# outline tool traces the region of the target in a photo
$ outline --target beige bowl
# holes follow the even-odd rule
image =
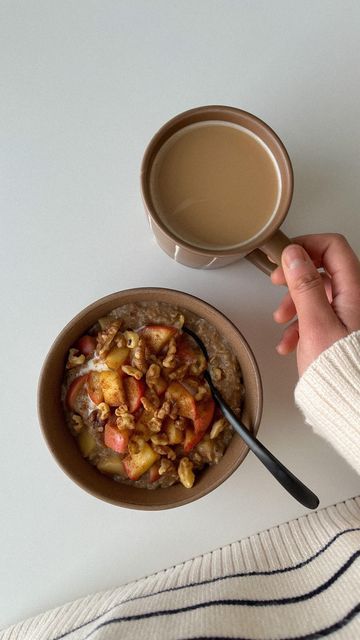
[[[245,399],[242,416],[243,422],[255,434],[258,429],[262,411],[262,387],[258,368],[254,357],[246,341],[236,327],[221,313],[210,305],[191,295],[173,290],[160,288],[138,288],[115,293],[98,300],[81,311],[62,331],[53,344],[47,356],[41,372],[38,390],[38,410],[41,427],[48,446],[60,466],[71,479],[88,492],[97,497],[113,504],[134,509],[155,510],[171,508],[191,502],[207,494],[227,479],[241,463],[248,452],[248,448],[236,433],[232,439],[223,457],[218,464],[203,470],[192,489],[187,489],[179,484],[163,489],[147,490],[119,483],[101,473],[82,457],[75,440],[67,426],[61,401],[61,387],[68,348],[100,318],[122,304],[151,301],[164,302],[182,307],[202,317],[215,326],[221,335],[225,336],[231,348],[236,355],[242,371],[245,390]]]

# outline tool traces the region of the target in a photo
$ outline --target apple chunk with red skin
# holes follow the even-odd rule
[[[66,403],[69,409],[76,411],[76,403],[79,395],[83,389],[87,379],[87,374],[80,376],[75,378],[70,384],[66,394]]]
[[[104,432],[104,444],[109,448],[118,453],[125,453],[127,450],[129,439],[129,432],[125,429],[119,430],[116,423],[116,416],[111,416],[105,425]]]
[[[160,467],[160,463],[161,462],[157,461],[150,467],[149,472],[149,482],[152,483],[157,481],[160,477],[159,469]]]
[[[128,409],[130,413],[135,413],[141,406],[141,399],[144,395],[146,388],[145,383],[143,379],[138,380],[133,377],[129,376],[123,380],[126,398],[126,402]]]
[[[110,406],[116,407],[126,402],[123,385],[122,376],[116,371],[93,371],[88,374],[88,379],[87,383],[88,393],[92,401],[97,405],[104,401]]]
[[[194,343],[187,334],[182,334],[177,341],[177,346],[176,355],[179,360],[183,363],[192,364],[196,362],[200,352],[198,347]]]
[[[160,352],[170,340],[173,337],[179,332],[175,327],[164,325],[148,325],[141,330],[141,335],[144,336],[148,346],[152,352],[156,354]]]
[[[129,354],[129,349],[126,347],[118,347],[114,346],[110,351],[105,360],[105,362],[109,368],[113,370],[117,370],[127,361]]]
[[[196,409],[197,413],[194,422],[194,428],[187,428],[185,433],[184,450],[185,453],[189,453],[202,439],[212,423],[215,409],[215,403],[212,397],[196,404]]]
[[[126,402],[125,394],[122,377],[117,371],[100,371],[100,385],[103,392],[104,400],[109,406],[116,407]]]
[[[206,360],[204,355],[198,346],[194,343],[193,339],[186,334],[182,334],[177,341],[177,345],[176,356],[180,363],[190,365],[190,370],[194,365],[197,371],[204,371],[206,368]]]
[[[133,480],[137,480],[145,473],[149,470],[160,457],[160,455],[153,450],[150,445],[144,442],[138,453],[126,456],[123,460],[124,467],[129,479]]]
[[[196,403],[196,416],[194,422],[194,429],[195,433],[203,433],[207,430],[211,423],[213,419],[215,408],[215,402],[213,398],[209,396],[209,398],[200,402]]]
[[[177,404],[179,416],[186,417],[194,421],[195,421],[196,417],[196,403],[194,398],[190,392],[179,382],[172,382],[168,387],[165,395],[166,399]]]
[[[84,335],[75,342],[74,348],[78,349],[83,355],[87,356],[92,355],[95,351],[97,342],[95,337],[88,335]]]
[[[101,379],[99,371],[91,371],[87,376],[87,388],[88,394],[93,403],[97,405],[104,401],[103,391],[101,385]]]

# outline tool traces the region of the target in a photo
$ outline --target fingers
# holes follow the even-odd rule
[[[293,319],[296,315],[297,311],[293,301],[289,292],[287,292],[284,296],[280,303],[278,307],[273,313],[273,317],[276,322],[281,324],[286,323]],[[327,298],[330,304],[332,303],[332,295],[331,280],[327,275],[322,273],[321,276],[322,280],[325,290]],[[281,267],[282,275],[286,283],[284,272]]]
[[[338,234],[324,234],[320,235],[299,237],[296,241],[306,249],[317,266],[323,266],[331,278],[332,300],[332,305],[337,315],[349,331],[359,330],[360,326],[360,263],[356,255],[344,237]]]
[[[279,266],[272,272],[270,277],[273,284],[276,285],[286,285],[286,281],[282,266]]]
[[[299,339],[299,334],[298,321],[295,321],[286,328],[283,333],[281,340],[276,348],[277,352],[281,355],[287,355],[291,353],[296,349]]]
[[[293,319],[296,314],[296,309],[293,301],[289,292],[286,293],[277,309],[273,312],[273,317],[276,322],[281,324],[286,323]]]
[[[334,299],[345,290],[351,291],[355,288],[360,288],[360,263],[356,255],[345,238],[339,234],[315,234],[317,235],[300,236],[293,241],[302,246],[310,256],[316,267],[323,267],[330,276],[332,280],[332,286]]]
[[[297,311],[300,335],[313,336],[321,332],[327,336],[334,336],[334,340],[347,334],[345,329],[335,314],[328,300],[322,278],[306,251],[299,245],[294,244],[285,248],[282,255],[282,266],[289,290],[290,295]]]

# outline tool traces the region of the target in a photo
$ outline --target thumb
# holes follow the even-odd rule
[[[294,303],[298,317],[299,325],[299,330],[305,333],[312,333],[321,327],[322,330],[334,328],[339,322],[327,298],[324,285],[321,277],[310,257],[304,249],[299,245],[293,244],[285,248],[282,254],[282,266],[291,297]]]

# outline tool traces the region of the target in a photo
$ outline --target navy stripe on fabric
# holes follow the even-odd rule
[[[101,623],[84,638],[89,638],[93,633],[101,628],[109,625],[148,619],[156,617],[161,617],[175,615],[216,606],[232,606],[264,607],[294,604],[308,600],[320,594],[328,589],[338,578],[344,574],[360,555],[360,551],[357,551],[349,558],[345,564],[324,583],[315,589],[305,594],[289,597],[269,600],[229,599],[208,601],[182,607],[175,609],[161,610],[137,614],[115,618]]]
[[[218,577],[165,589],[155,592],[127,599],[114,605],[105,612],[87,621],[82,624],[55,637],[51,640],[61,640],[72,633],[94,622],[118,607],[138,600],[150,598],[154,596],[209,584],[230,579],[250,577],[251,576],[270,576],[295,571],[309,564],[325,552],[334,544],[336,540],[346,534],[360,531],[360,527],[355,527],[346,529],[338,533],[332,538],[320,549],[312,556],[301,562],[295,565],[283,568],[266,571],[238,572],[238,573]]]
[[[279,638],[276,640],[318,640],[326,637],[337,631],[339,631],[352,621],[360,611],[360,604],[358,604],[343,618],[328,627],[304,635]],[[254,640],[254,638],[249,639],[244,637],[236,636],[195,636],[197,637],[183,638],[180,640]]]

